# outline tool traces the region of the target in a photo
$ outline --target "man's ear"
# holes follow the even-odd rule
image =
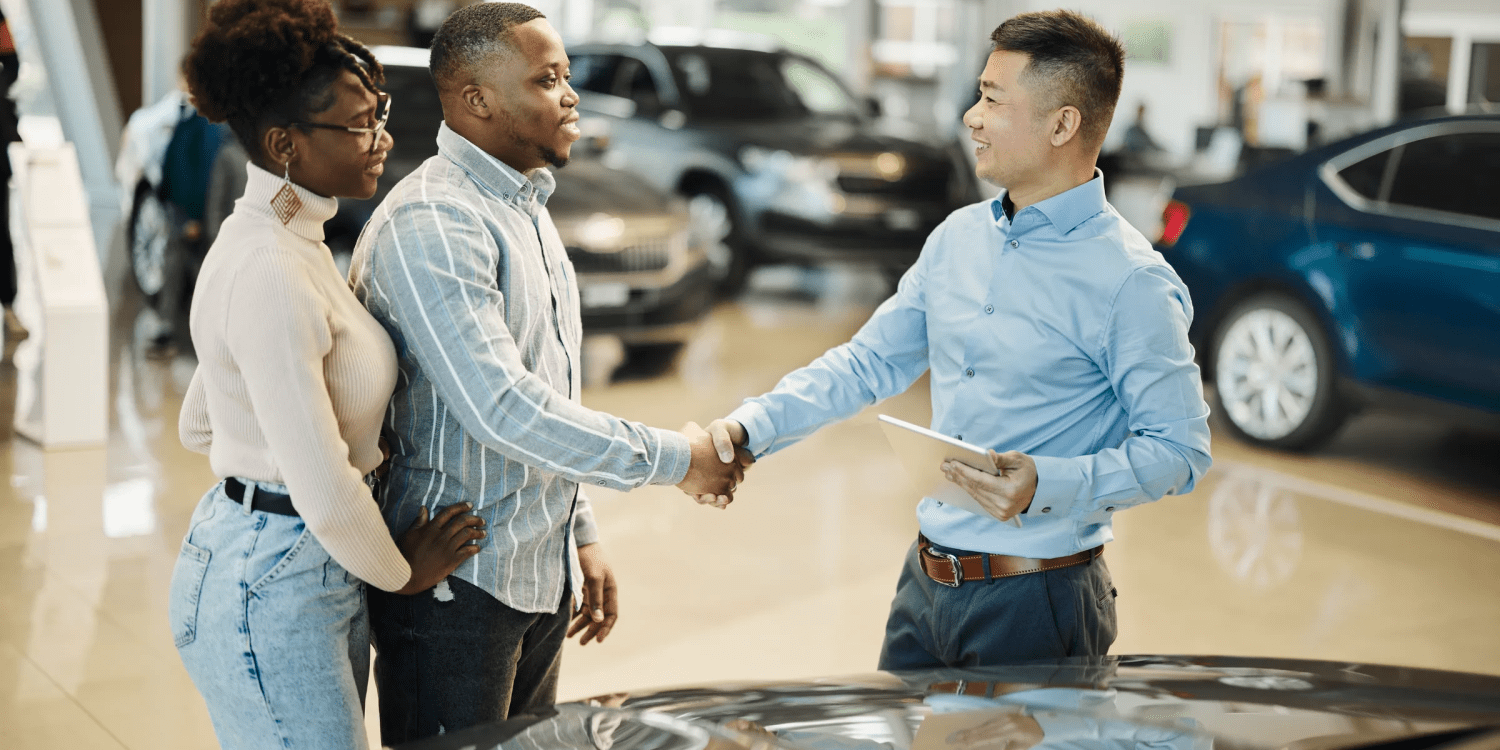
[[[1061,147],[1077,137],[1082,125],[1082,116],[1078,108],[1072,105],[1066,105],[1052,114],[1050,140],[1053,147]]]
[[[493,92],[477,84],[472,83],[464,86],[458,93],[458,98],[463,107],[471,116],[482,119],[487,119],[492,116]]]

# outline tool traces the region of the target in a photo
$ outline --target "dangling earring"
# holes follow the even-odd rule
[[[303,204],[292,185],[289,176],[289,168],[290,158],[285,164],[285,171],[282,186],[269,203],[284,225],[288,224],[302,208]]]

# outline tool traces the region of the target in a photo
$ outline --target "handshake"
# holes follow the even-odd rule
[[[745,472],[754,462],[754,458],[745,447],[748,442],[748,434],[742,425],[732,420],[718,419],[711,423],[706,430],[691,421],[680,431],[689,439],[691,446],[691,463],[685,478],[677,485],[683,492],[695,498],[699,504],[711,505],[723,509],[733,500],[733,493],[744,478]]]

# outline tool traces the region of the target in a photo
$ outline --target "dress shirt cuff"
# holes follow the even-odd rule
[[[1030,517],[1060,517],[1070,515],[1081,488],[1085,485],[1085,478],[1077,461],[1072,459],[1043,456],[1032,456],[1037,472],[1037,487],[1030,505],[1023,515]]]
[[[573,520],[573,533],[576,547],[582,547],[599,542],[599,532],[594,517],[591,504],[580,486],[578,499]]]
[[[747,448],[757,459],[763,456],[769,447],[775,436],[774,426],[764,407],[757,403],[747,402],[730,413],[726,418],[740,423],[747,432]]]
[[[691,464],[691,446],[686,436],[679,432],[657,428],[658,446],[658,455],[656,459],[656,467],[647,484],[675,485],[681,482],[686,476]]]

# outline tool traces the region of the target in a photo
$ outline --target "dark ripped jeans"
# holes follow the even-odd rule
[[[431,591],[407,597],[369,588],[369,606],[376,653],[375,675],[379,698],[382,744],[394,745],[520,715],[547,711],[555,702],[562,647],[571,610],[572,594],[566,591],[555,613],[524,613],[508,607],[483,590],[452,576],[446,580],[454,598],[440,602]]]

